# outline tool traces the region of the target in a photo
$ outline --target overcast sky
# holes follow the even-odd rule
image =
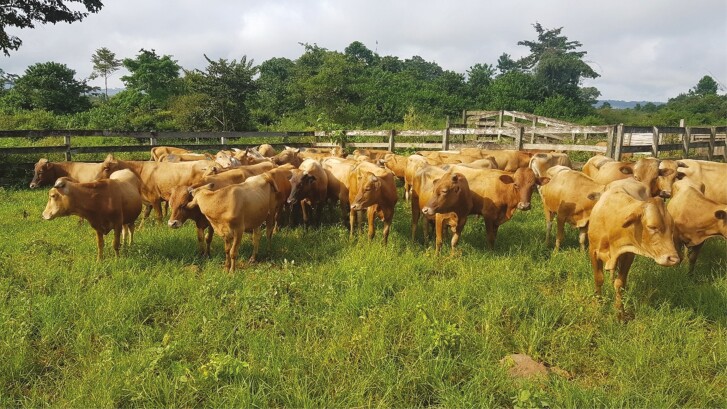
[[[107,47],[120,58],[133,57],[143,48],[170,55],[185,69],[206,67],[203,53],[215,60],[219,58],[238,59],[244,55],[258,64],[273,57],[298,58],[304,50],[298,43],[307,43],[342,52],[350,42],[359,41],[379,54],[396,56],[403,60],[418,55],[447,69],[464,74],[475,63],[495,64],[503,51],[518,59],[529,51],[517,41],[537,39],[532,23],[539,22],[545,28],[563,27],[562,34],[583,44],[582,50],[587,51],[586,60],[602,76],[585,84],[599,88],[604,99],[664,101],[690,89],[705,75],[710,75],[723,86],[727,86],[727,0],[613,0],[609,1],[533,0],[508,0],[495,2],[478,0],[449,1],[343,0],[237,0],[106,0],[103,8],[80,23],[38,26],[34,29],[8,31],[24,40],[20,50],[0,59],[0,68],[9,73],[22,74],[30,64],[49,61],[62,63],[77,71],[76,79],[86,78],[91,72],[91,56],[98,48]],[[109,82],[109,87],[121,87],[122,68]],[[104,80],[95,80],[90,84],[102,86]]]

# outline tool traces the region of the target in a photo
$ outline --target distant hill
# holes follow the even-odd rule
[[[608,102],[612,108],[617,109],[621,109],[634,108],[638,103],[642,106],[650,102],[656,105],[661,105],[665,104],[664,102],[648,101],[634,101],[612,100],[598,100],[595,106],[600,107],[604,102]]]

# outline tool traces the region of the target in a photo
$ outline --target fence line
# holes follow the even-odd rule
[[[709,127],[626,126],[622,124],[614,126],[594,126],[568,125],[560,121],[509,111],[466,111],[481,113],[481,116],[496,116],[503,126],[484,126],[473,128],[456,126],[437,130],[356,130],[329,132],[139,132],[96,130],[46,130],[0,131],[0,138],[37,138],[53,136],[64,138],[63,145],[36,147],[27,146],[6,148],[0,148],[0,154],[24,154],[65,153],[66,160],[71,160],[74,153],[135,152],[145,151],[154,146],[164,145],[165,140],[196,140],[195,144],[171,144],[180,147],[194,149],[223,149],[249,146],[249,144],[231,143],[232,139],[255,138],[282,138],[282,142],[276,145],[331,147],[331,146],[381,148],[393,151],[398,148],[433,149],[447,150],[476,145],[485,145],[489,148],[528,150],[549,150],[595,152],[602,153],[619,160],[624,153],[649,153],[655,156],[664,151],[682,151],[685,158],[691,149],[705,149],[710,160],[715,159],[720,149],[724,157],[725,137],[727,126]],[[72,146],[72,139],[92,136],[115,137],[132,137],[149,143],[144,145],[102,146]],[[577,135],[605,135],[606,146],[563,143],[570,135],[574,143]],[[529,126],[506,124],[503,119],[506,114],[518,119],[531,119],[534,125]],[[370,137],[386,139],[386,142],[348,142],[353,137]],[[437,142],[397,142],[397,138],[436,138]],[[483,142],[480,138],[496,138],[498,144]],[[538,127],[539,121],[546,121],[551,125]],[[301,142],[301,138],[312,138],[313,142]],[[635,134],[640,144],[632,144]],[[215,143],[200,144],[203,140]],[[475,139],[470,141],[465,140],[469,136]],[[455,141],[460,136],[461,143]]]

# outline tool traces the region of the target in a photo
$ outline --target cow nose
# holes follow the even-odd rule
[[[292,198],[288,198],[287,200],[287,204],[292,204],[296,201]]]
[[[29,186],[32,190],[33,189],[37,187],[37,184],[34,182],[31,182]]]
[[[662,190],[659,194],[660,197],[666,199],[671,198],[671,191],[667,191]]]
[[[531,206],[530,202],[519,202],[517,208],[520,210],[526,211],[530,209],[531,207]]]
[[[673,266],[679,263],[680,259],[678,255],[676,254],[672,254],[670,255],[665,255],[656,259],[657,263],[658,264],[664,266]]]
[[[179,228],[181,224],[178,220],[169,220],[168,225],[171,228]]]
[[[427,206],[427,207],[422,208],[422,213],[426,214],[424,215],[429,215],[434,213],[431,208]]]
[[[42,214],[42,218],[46,220],[50,220],[51,219],[51,215],[46,213],[47,212],[43,212]]]
[[[360,205],[358,204],[352,204],[351,206],[351,210],[358,211],[360,209]]]

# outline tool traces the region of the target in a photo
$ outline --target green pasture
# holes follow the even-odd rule
[[[94,230],[73,216],[45,222],[41,217],[48,192],[0,188],[0,407],[396,407],[727,407],[727,252],[724,240],[707,243],[695,272],[689,275],[686,265],[666,269],[637,256],[624,300],[633,320],[620,322],[613,307],[613,287],[605,287],[603,301],[593,297],[593,279],[587,255],[579,252],[576,231],[569,229],[562,252],[555,254],[544,243],[544,219],[538,198],[530,212],[520,212],[500,229],[495,251],[484,250],[484,228],[481,219],[471,217],[460,242],[459,255],[450,258],[447,245],[437,257],[431,245],[411,241],[409,208],[400,200],[388,246],[381,244],[380,227],[372,243],[363,236],[352,242],[339,223],[315,229],[285,228],[273,236],[271,252],[261,247],[260,261],[231,275],[223,272],[222,241],[216,236],[209,261],[196,255],[196,238],[190,222],[178,231],[150,223],[138,230],[135,244],[114,259],[108,237],[104,262],[96,263]],[[522,353],[565,372],[534,380],[513,380],[499,360],[512,353]],[[247,235],[239,259],[246,260],[252,248]]]

